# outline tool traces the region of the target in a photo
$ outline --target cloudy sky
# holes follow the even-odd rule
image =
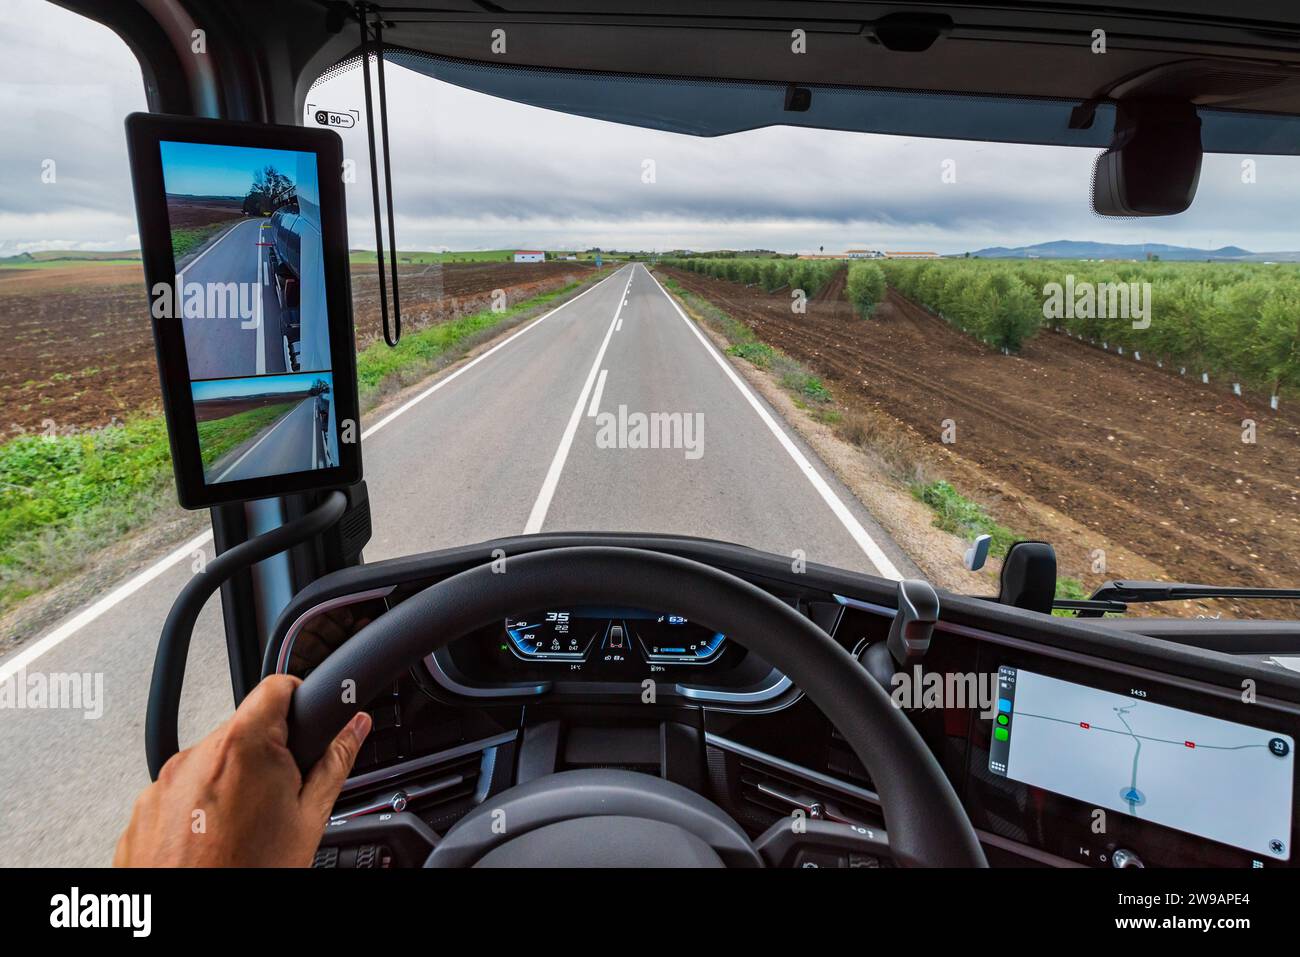
[[[1064,239],[1276,250],[1300,248],[1293,226],[1300,193],[1300,159],[1260,156],[1254,185],[1241,183],[1241,157],[1206,156],[1197,200],[1187,214],[1153,220],[1104,220],[1088,209],[1088,188],[1095,151],[914,139],[777,127],[710,139],[633,128],[527,107],[450,86],[395,66],[388,73],[398,246],[408,249],[575,248],[772,248],[790,252],[859,247],[953,252]],[[0,115],[9,134],[0,140],[0,255],[43,248],[119,249],[138,246],[121,118],[145,106],[138,68],[124,45],[106,30],[40,0],[7,0],[0,12]],[[346,154],[357,161],[358,180],[348,188],[350,245],[374,248],[364,129],[344,132]],[[362,108],[361,73],[355,69],[315,88],[310,101],[341,111]],[[55,161],[56,182],[41,183],[42,163]],[[955,160],[956,183],[941,181],[944,160]],[[654,161],[655,182],[642,182],[646,159]]]

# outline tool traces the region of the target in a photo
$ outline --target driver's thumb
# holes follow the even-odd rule
[[[369,733],[372,722],[368,713],[363,711],[357,713],[332,741],[323,755],[309,773],[302,789],[301,798],[304,810],[318,816],[323,825],[354,763],[361,746]]]

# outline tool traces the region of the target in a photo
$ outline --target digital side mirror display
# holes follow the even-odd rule
[[[361,478],[359,422],[340,141],[332,131],[137,114],[127,118],[128,140],[151,315],[179,498],[189,508],[352,484]]]

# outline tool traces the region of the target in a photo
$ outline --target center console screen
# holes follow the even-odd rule
[[[1158,704],[1142,698],[1090,687],[1003,665],[998,672],[998,694],[987,770],[992,774],[1235,847],[1278,861],[1290,859],[1294,766],[1294,739],[1287,735]]]

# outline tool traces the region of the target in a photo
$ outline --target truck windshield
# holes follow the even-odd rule
[[[1207,153],[1194,206],[1179,216],[1140,220],[1105,219],[1091,212],[1088,187],[1098,148],[943,140],[775,125],[708,138],[524,105],[518,85],[492,96],[403,67],[387,66],[400,289],[411,344],[437,339],[445,362],[547,313],[566,289],[584,294],[466,373],[366,454],[385,554],[526,531],[619,530],[699,534],[868,572],[916,574],[967,592],[994,592],[999,556],[1014,538],[1045,538],[1058,548],[1062,597],[1081,597],[1111,577],[1288,586],[1300,538],[1297,518],[1300,257],[1283,211],[1297,199],[1297,158]],[[375,340],[379,331],[360,68],[339,71],[313,87],[303,122],[337,128],[357,166],[349,189],[354,286],[362,364],[395,361]],[[1189,602],[1161,607],[1161,613],[1268,614],[1267,603]],[[991,534],[993,559],[979,575],[963,568],[964,551],[978,534]],[[420,528],[397,518],[424,496],[441,518]],[[564,94],[569,107],[586,102],[578,86]]]

